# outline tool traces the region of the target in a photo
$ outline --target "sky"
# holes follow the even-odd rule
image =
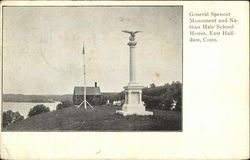
[[[87,82],[87,86],[93,86],[96,81],[102,92],[120,92],[129,83],[129,47],[127,44],[129,41],[129,35],[120,31],[125,30],[138,30],[143,32],[136,35],[137,44],[135,49],[136,59],[137,81],[139,85],[148,86],[152,83],[158,85],[162,85],[176,81],[182,81],[182,7],[3,7],[3,94],[72,94],[75,86],[83,86],[83,62],[82,47],[84,42],[85,47]]]

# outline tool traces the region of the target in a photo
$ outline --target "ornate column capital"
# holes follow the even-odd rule
[[[134,46],[138,43],[134,41],[131,41],[127,43],[130,47],[136,47]]]

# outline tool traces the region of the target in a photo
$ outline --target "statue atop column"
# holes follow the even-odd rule
[[[131,41],[134,41],[135,39],[135,34],[140,33],[138,32],[143,32],[141,31],[128,31],[125,30],[121,32],[128,33],[130,34],[129,40]]]

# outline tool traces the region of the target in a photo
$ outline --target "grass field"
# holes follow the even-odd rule
[[[137,130],[150,131],[164,130],[173,131],[182,131],[181,118],[181,112],[173,111],[149,110],[154,112],[154,116],[134,116],[136,115],[128,116],[123,116],[115,113],[116,110],[120,110],[122,107],[108,106],[95,106],[93,111],[92,109],[86,110],[83,108],[78,109],[74,107],[67,108],[60,110],[47,113],[40,114],[15,123],[3,128],[3,131],[139,131]]]

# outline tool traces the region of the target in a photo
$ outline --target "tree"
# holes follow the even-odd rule
[[[42,104],[38,104],[40,105],[37,105],[30,109],[30,110],[28,114],[29,117],[43,113],[50,112],[50,109]]]
[[[56,106],[56,110],[58,110],[69,107],[73,107],[74,106],[73,102],[69,100],[64,100],[66,101],[61,101],[61,103],[60,103]]]
[[[153,82],[151,85],[150,83],[150,88],[155,88],[156,86]]]
[[[3,127],[7,126],[8,125],[16,122],[19,121],[23,120],[25,118],[18,112],[14,112],[11,110],[7,110],[9,111],[3,112],[3,119],[2,117],[3,123]]]

